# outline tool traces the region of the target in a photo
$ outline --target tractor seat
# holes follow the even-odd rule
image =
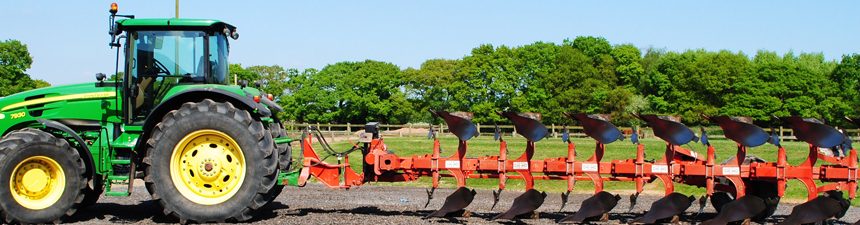
[[[819,120],[812,118],[804,118],[796,116],[781,118],[784,121],[788,123],[793,130],[795,137],[817,147],[831,148],[843,143],[846,137],[836,129],[823,123]]]
[[[613,124],[608,120],[610,119],[609,115],[603,114],[591,114],[591,115],[580,113],[568,115],[578,121],[583,127],[586,134],[599,142],[603,144],[608,144],[618,140],[622,140],[624,137],[621,131]]]
[[[548,130],[540,121],[542,116],[538,113],[523,113],[507,112],[503,112],[499,114],[507,118],[514,124],[517,133],[523,136],[528,140],[532,142],[536,142],[548,135]]]
[[[437,111],[430,111],[433,115],[441,118],[445,121],[450,131],[462,141],[466,141],[477,135],[477,128],[471,121],[473,114],[468,112],[457,112]]]
[[[656,136],[673,145],[683,145],[697,139],[694,133],[685,125],[679,122],[681,118],[674,116],[642,115],[638,115],[638,117],[646,122],[648,126],[652,127],[653,131]]]
[[[748,117],[739,117],[718,116],[714,117],[707,117],[708,120],[719,125],[724,132],[726,138],[728,138],[739,144],[750,147],[760,146],[770,140],[770,136],[761,128],[753,124],[752,123],[752,119]]]

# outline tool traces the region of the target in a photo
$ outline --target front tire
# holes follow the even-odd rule
[[[230,103],[215,102],[209,99],[196,103],[185,103],[178,109],[170,112],[153,128],[151,137],[147,142],[147,152],[142,164],[145,175],[145,183],[153,198],[164,207],[164,213],[179,218],[181,223],[202,222],[244,221],[252,218],[253,212],[266,203],[266,195],[275,185],[278,157],[275,152],[272,138],[260,121],[255,120],[247,111],[236,108]]]
[[[69,145],[67,141],[40,130],[25,128],[10,133],[0,140],[0,207],[6,223],[58,223],[65,217],[73,215],[80,206],[84,198],[83,192],[86,187],[85,165],[78,152]]]

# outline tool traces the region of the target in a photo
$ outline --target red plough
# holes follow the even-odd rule
[[[837,210],[809,212],[815,205],[800,205],[794,210],[807,215],[815,215],[817,221],[839,216],[847,210],[842,192],[846,191],[849,199],[855,198],[857,186],[857,154],[844,134],[816,120],[792,117],[782,119],[793,128],[798,139],[810,143],[808,158],[798,165],[788,165],[786,152],[776,137],[767,133],[747,118],[718,116],[706,118],[722,128],[726,137],[738,143],[735,157],[723,163],[716,162],[715,149],[710,145],[704,132],[699,137],[675,116],[636,115],[654,130],[654,135],[666,141],[665,152],[654,161],[646,160],[644,144],[639,143],[636,131],[630,138],[634,144],[631,159],[603,161],[605,145],[623,139],[623,134],[610,121],[607,115],[569,114],[570,118],[581,124],[587,135],[596,140],[594,154],[586,161],[576,161],[577,150],[566,131],[562,136],[567,145],[567,154],[556,158],[534,159],[535,143],[548,135],[548,130],[540,121],[540,114],[504,112],[500,114],[513,123],[517,131],[527,142],[523,155],[509,159],[506,141],[499,137],[499,155],[467,158],[468,140],[479,134],[468,113],[436,111],[434,115],[443,119],[459,142],[457,149],[447,156],[443,155],[439,139],[435,138],[431,154],[419,156],[398,156],[388,150],[373,123],[366,127],[367,133],[373,135],[360,146],[353,147],[363,153],[363,165],[362,174],[350,169],[347,154],[338,154],[344,163],[329,164],[318,156],[311,145],[314,134],[307,133],[302,139],[303,163],[299,185],[303,185],[312,175],[331,188],[348,188],[368,182],[394,182],[413,181],[422,176],[431,176],[432,186],[428,193],[428,205],[441,178],[453,178],[457,183],[458,189],[446,199],[441,209],[432,213],[427,217],[469,216],[468,206],[475,197],[475,191],[467,188],[467,181],[474,178],[499,180],[498,190],[494,192],[494,207],[508,179],[522,179],[525,183],[525,192],[516,198],[510,209],[491,219],[535,218],[539,215],[536,211],[544,201],[546,194],[535,189],[534,180],[566,180],[567,192],[562,194],[562,209],[577,180],[593,181],[595,195],[585,200],[591,206],[559,221],[575,223],[605,219],[621,197],[604,191],[603,186],[604,181],[623,181],[636,183],[636,193],[630,196],[631,211],[645,184],[658,180],[662,181],[665,197],[655,202],[643,216],[629,222],[636,223],[651,223],[677,220],[679,215],[695,202],[695,197],[674,192],[674,183],[682,183],[706,188],[706,196],[699,199],[700,213],[708,198],[720,214],[706,223],[719,224],[738,221],[763,220],[772,214],[785,191],[787,180],[799,179],[807,189],[809,204],[838,205]],[[769,162],[747,155],[747,149],[769,143],[778,149],[777,162]],[[699,153],[680,146],[697,141],[707,146],[707,152]],[[832,156],[820,152],[825,148],[839,153]],[[819,158],[828,164],[815,166]],[[827,182],[819,186],[816,181]]]

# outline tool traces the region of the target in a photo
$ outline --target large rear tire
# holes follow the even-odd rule
[[[97,203],[100,197],[105,191],[104,180],[101,176],[96,175],[96,176],[90,179],[84,191],[84,199],[81,205],[81,208],[89,207]]]
[[[279,161],[278,166],[279,170],[283,171],[287,171],[290,167],[292,162],[291,147],[290,143],[285,143],[281,144],[275,144],[278,151],[279,157]],[[286,131],[283,126],[280,122],[276,122],[271,124],[272,125],[270,130],[274,138],[288,137]]]
[[[185,103],[179,109],[171,111],[153,128],[151,136],[147,142],[147,152],[142,164],[145,175],[145,183],[153,198],[164,207],[164,213],[178,218],[181,223],[202,222],[244,221],[252,218],[254,212],[266,203],[266,195],[276,184],[278,156],[275,152],[271,135],[265,128],[261,122],[253,118],[249,112],[236,108],[228,102],[215,102],[208,99],[197,103]]]
[[[0,140],[0,207],[6,223],[59,223],[63,218],[73,215],[79,207],[84,198],[83,192],[86,187],[85,165],[78,152],[70,146],[67,141],[40,130],[25,128],[10,133]]]

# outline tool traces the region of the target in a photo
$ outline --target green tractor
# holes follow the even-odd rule
[[[115,3],[110,10],[110,46],[117,49],[117,72],[122,75],[108,79],[104,74],[96,74],[97,82],[37,89],[0,98],[0,205],[5,223],[42,223],[57,222],[96,202],[100,196],[128,196],[133,190],[135,178],[143,179],[146,188],[165,213],[185,222],[243,221],[251,218],[255,211],[271,201],[281,192],[291,160],[289,142],[281,123],[274,115],[282,109],[273,101],[272,96],[247,85],[246,81],[231,85],[228,69],[228,39],[238,39],[235,26],[216,20],[188,19],[137,19],[128,15],[118,15]]]

